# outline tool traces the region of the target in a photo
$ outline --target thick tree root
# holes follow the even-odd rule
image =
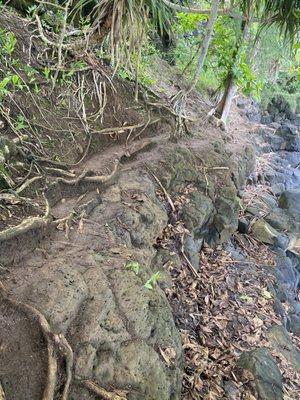
[[[60,342],[59,342],[61,350],[63,353],[65,358],[66,364],[66,379],[63,392],[61,399],[62,400],[68,400],[68,396],[71,383],[72,379],[72,371],[74,362],[74,358],[73,351],[71,347],[65,337],[61,334],[60,333],[59,338]]]
[[[22,221],[18,226],[10,227],[0,232],[0,242],[9,240],[26,233],[31,230],[36,229],[40,229],[48,226],[52,218],[50,214],[50,208],[48,200],[45,197],[46,205],[46,210],[44,216],[40,217],[29,217]]]
[[[6,399],[5,394],[3,388],[1,384],[1,381],[0,383],[0,400],[5,400]]]
[[[48,360],[46,384],[43,393],[42,400],[54,400],[54,398],[57,380],[57,353],[65,359],[66,365],[66,379],[61,399],[63,400],[67,400],[72,377],[73,359],[73,352],[65,337],[61,334],[56,334],[52,331],[48,322],[41,312],[27,304],[10,298],[7,293],[2,283],[0,281],[0,296],[1,300],[8,303],[8,304],[24,313],[33,320],[38,323],[40,329],[47,343],[47,350]]]
[[[88,182],[97,183],[106,183],[110,181],[116,174],[118,170],[119,160],[115,160],[114,166],[112,171],[111,173],[107,175],[91,176],[86,176],[84,177],[84,181]]]
[[[56,183],[61,183],[72,186],[78,184],[83,181],[85,182],[98,183],[105,183],[107,182],[114,177],[117,172],[119,163],[119,160],[116,160],[112,171],[110,174],[106,175],[90,175],[94,172],[93,171],[85,170],[76,178],[72,179],[68,179],[60,177],[56,180]]]
[[[90,380],[84,380],[82,383],[86,388],[97,395],[98,395],[102,398],[100,399],[109,400],[127,400],[126,393],[125,391],[111,392],[108,391],[103,388],[102,388]]]

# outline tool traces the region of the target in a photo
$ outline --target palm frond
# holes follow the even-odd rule
[[[300,31],[300,0],[264,0],[263,14],[264,20],[261,27],[267,27],[272,25],[276,25],[285,38],[292,42],[296,40],[299,35]]]
[[[160,0],[99,0],[91,11],[92,23],[94,30],[103,31],[103,27],[108,26],[109,47],[111,52],[112,60],[117,59],[120,53],[131,53],[141,45],[149,29],[154,29],[160,33],[170,29],[171,25],[171,21],[174,16],[167,6]],[[89,4],[91,0],[79,0],[77,7],[84,7]]]

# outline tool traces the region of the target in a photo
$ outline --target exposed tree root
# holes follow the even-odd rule
[[[1,382],[0,383],[0,400],[5,400],[6,398],[4,391],[2,387]]]
[[[27,188],[33,183],[37,181],[38,180],[42,179],[42,176],[36,176],[30,179],[25,181],[20,187],[15,190],[17,194],[19,194]]]
[[[82,181],[86,176],[89,172],[88,170],[84,170],[77,178],[72,179],[68,179],[60,177],[55,181],[58,183],[63,183],[67,185],[75,185]]]
[[[15,308],[23,312],[28,316],[35,320],[38,324],[47,343],[48,363],[48,367],[46,385],[44,389],[42,400],[53,400],[56,385],[57,365],[55,354],[54,356],[55,350],[54,342],[55,336],[52,332],[47,321],[43,315],[37,310],[33,307],[24,303],[14,300],[8,297],[4,288],[0,281],[0,296],[2,297],[2,301],[6,302]]]
[[[66,365],[66,379],[61,399],[63,400],[67,400],[72,377],[73,359],[73,351],[65,337],[61,334],[56,334],[52,331],[48,322],[42,313],[32,306],[27,304],[10,298],[7,293],[2,283],[0,281],[0,296],[1,300],[6,302],[15,308],[26,314],[30,318],[37,322],[47,343],[47,350],[48,360],[46,384],[43,393],[42,400],[54,400],[54,398],[57,380],[57,353],[65,359]]]
[[[87,389],[100,396],[102,398],[100,399],[109,400],[127,400],[126,393],[125,391],[111,392],[108,391],[103,388],[102,388],[90,380],[84,380],[82,383]]]
[[[48,200],[45,197],[46,206],[46,210],[44,216],[40,217],[29,217],[22,221],[18,226],[10,227],[0,232],[0,242],[8,240],[16,237],[22,234],[24,234],[31,230],[35,229],[39,229],[48,226],[52,218],[50,214],[50,208]]]
[[[114,165],[113,169],[111,173],[107,175],[91,176],[86,176],[84,177],[84,181],[98,183],[106,183],[110,181],[115,175],[116,174],[118,169],[119,161],[120,160],[116,159]]]
[[[77,176],[73,173],[69,172],[62,169],[51,167],[45,167],[44,169],[49,173],[54,176],[62,177],[61,176],[72,178],[74,178]]]
[[[63,183],[67,185],[76,185],[82,181],[96,183],[105,183],[112,179],[115,175],[118,169],[119,161],[120,160],[116,159],[114,165],[113,169],[111,173],[107,175],[89,175],[94,171],[84,170],[77,178],[73,179],[66,179],[61,177],[56,180],[57,183]]]
[[[65,337],[61,334],[59,335],[60,345],[61,350],[63,353],[65,358],[66,364],[66,379],[62,396],[61,400],[66,400],[68,399],[69,389],[71,384],[72,378],[72,372],[74,360],[73,350],[72,349]]]

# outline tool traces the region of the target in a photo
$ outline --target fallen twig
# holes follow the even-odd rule
[[[189,268],[193,274],[196,278],[200,278],[199,274],[198,273],[188,258],[185,252],[184,247],[184,233],[181,237],[181,252],[185,260],[186,261]]]
[[[176,212],[176,209],[172,200],[170,196],[160,181],[157,177],[153,172],[149,170],[151,174],[162,190],[171,208],[174,213]]]

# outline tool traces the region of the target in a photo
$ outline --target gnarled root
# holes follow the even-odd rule
[[[119,160],[116,160],[112,171],[110,174],[106,175],[92,176],[88,176],[84,177],[84,181],[96,183],[106,183],[110,181],[116,174],[118,170]]]
[[[42,333],[46,341],[47,345],[48,364],[47,369],[47,376],[45,388],[44,388],[42,400],[54,400],[54,396],[57,382],[57,363],[56,348],[59,354],[66,360],[66,379],[61,399],[63,400],[67,400],[72,377],[73,359],[73,352],[66,338],[61,334],[56,334],[52,331],[48,322],[41,312],[34,308],[34,307],[22,302],[12,299],[8,296],[2,283],[0,281],[0,296],[1,300],[6,302],[15,308],[26,314],[30,318],[37,322]]]
[[[111,173],[107,175],[91,175],[92,171],[86,170],[85,170],[77,177],[73,179],[68,179],[60,177],[55,181],[58,183],[62,183],[68,185],[72,185],[70,186],[76,185],[83,181],[85,182],[98,183],[105,183],[112,179],[115,175],[118,169],[119,161],[119,160],[114,161],[114,165],[113,169]]]
[[[40,217],[30,217],[23,220],[18,226],[10,227],[0,232],[0,242],[4,241],[9,240],[27,232],[34,229],[39,229],[48,226],[52,218],[50,214],[50,206],[48,201],[45,196],[45,212],[44,216]]]
[[[5,400],[6,398],[3,388],[1,384],[1,381],[0,384],[0,400]]]

